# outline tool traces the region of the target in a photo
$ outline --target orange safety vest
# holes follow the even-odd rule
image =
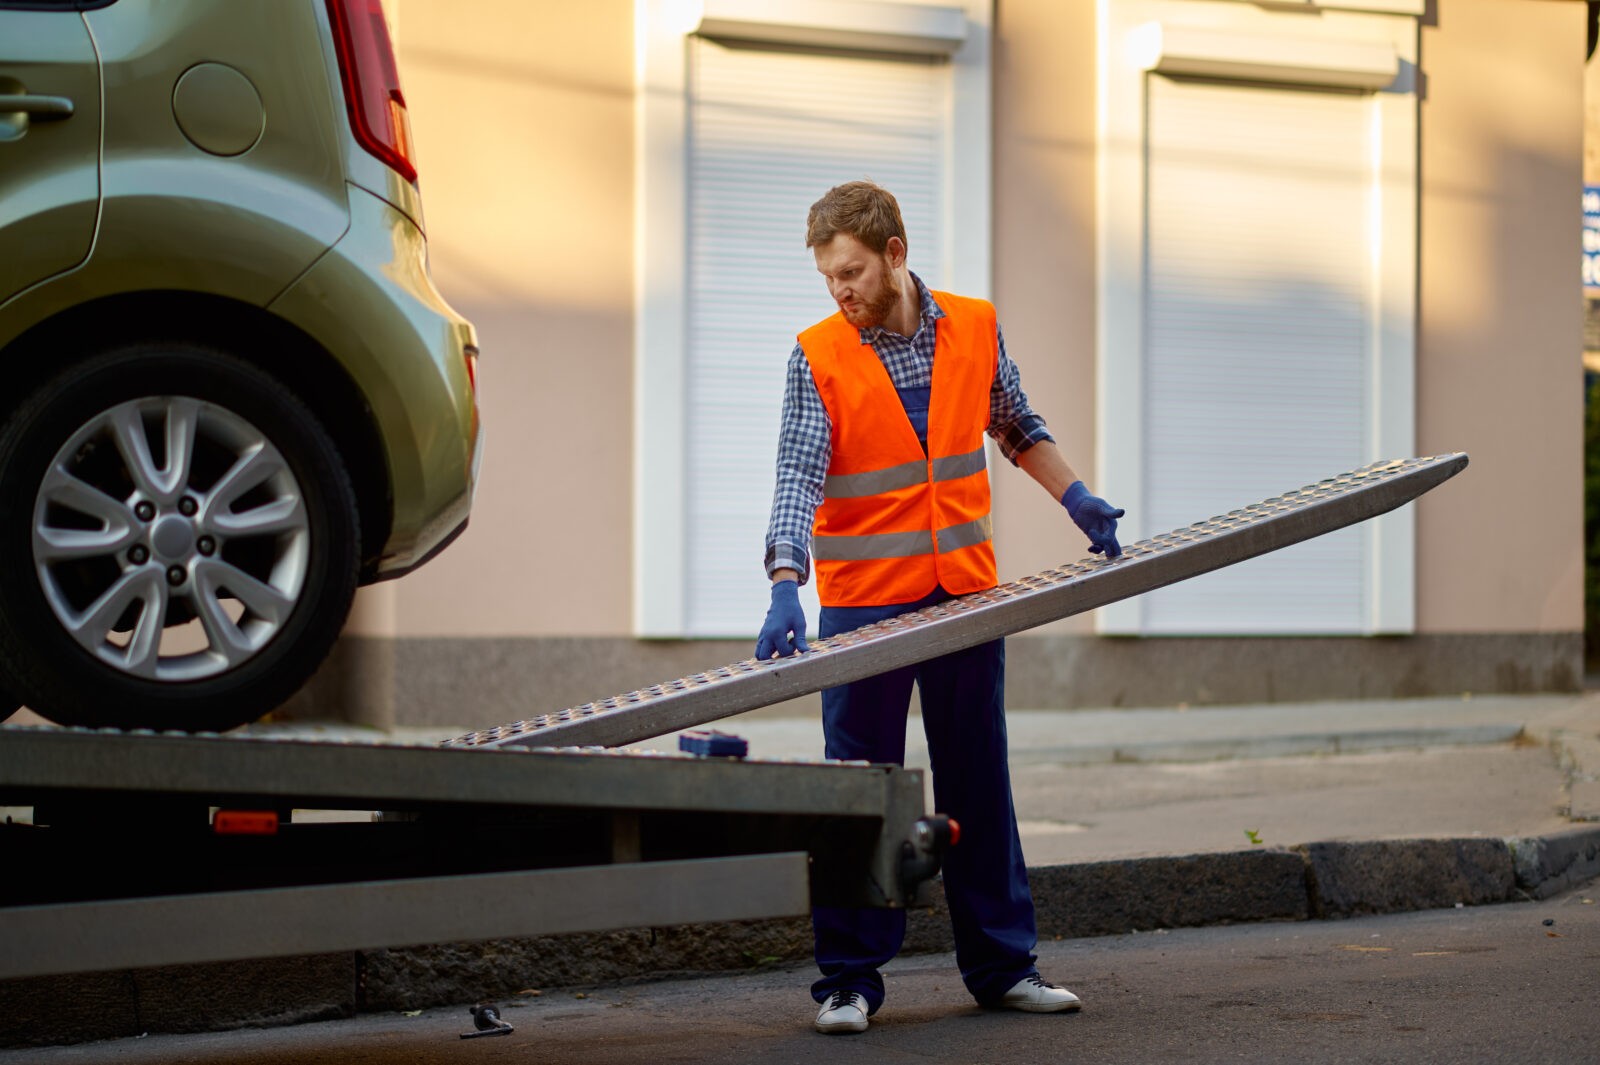
[[[998,358],[995,311],[989,302],[935,291],[931,294],[946,316],[937,320],[926,453],[878,354],[838,312],[798,336],[831,423],[831,458],[814,524],[812,556],[823,606],[889,605],[917,601],[939,586],[957,595],[995,587],[997,579],[983,438],[990,421],[990,393]]]

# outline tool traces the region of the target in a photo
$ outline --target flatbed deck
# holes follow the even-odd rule
[[[436,942],[722,920],[806,915],[814,898],[861,905],[903,906],[916,886],[902,866],[924,814],[921,773],[896,767],[830,762],[779,762],[572,750],[475,751],[362,744],[0,727],[0,805],[34,807],[36,824],[0,825],[8,875],[0,883],[0,978]],[[220,834],[212,821],[218,809],[276,814],[281,824],[267,836]],[[356,821],[296,823],[296,810],[352,811]]]

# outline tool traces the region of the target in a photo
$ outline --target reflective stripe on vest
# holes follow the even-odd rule
[[[820,597],[825,606],[887,605],[919,599],[940,585],[955,595],[995,586],[996,582],[984,440],[990,414],[989,400],[998,354],[993,307],[985,302],[934,292],[945,317],[937,321],[926,452],[875,350],[861,342],[859,331],[838,314],[803,332],[799,339],[832,426],[830,463],[813,532],[812,551]]]
[[[825,478],[823,490],[825,498],[853,498],[875,495],[923,483],[928,478],[928,464],[926,460],[918,460],[880,470],[846,475],[830,475]],[[968,453],[934,460],[932,466],[932,476],[935,481],[952,480],[985,470],[985,455],[982,447]]]
[[[813,539],[813,558],[820,561],[861,561],[871,559],[906,558],[933,553],[937,543],[937,553],[943,554],[992,541],[992,516],[986,515],[978,520],[944,528],[935,534],[927,531],[840,536],[824,536]]]

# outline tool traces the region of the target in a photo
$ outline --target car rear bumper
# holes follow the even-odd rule
[[[390,485],[391,533],[377,556],[364,562],[364,581],[401,575],[422,564],[465,528],[481,458],[482,429],[465,353],[477,350],[474,328],[437,293],[427,269],[425,238],[411,219],[384,200],[354,185],[349,186],[350,229],[300,278],[271,303],[269,310],[306,331],[340,362],[367,399],[382,445]]]

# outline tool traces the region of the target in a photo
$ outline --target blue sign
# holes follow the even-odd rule
[[[1583,288],[1600,291],[1600,185],[1585,184],[1583,195],[1583,224],[1582,241],[1583,263],[1582,268]]]

